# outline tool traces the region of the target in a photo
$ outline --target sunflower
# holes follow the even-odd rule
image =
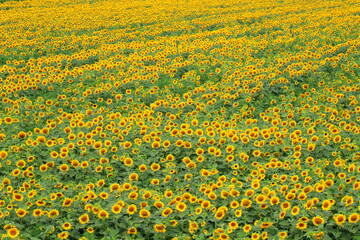
[[[180,139],[176,141],[175,144],[178,148],[179,147],[183,146],[184,142]]]
[[[292,216],[293,214],[294,216],[299,214],[300,210],[301,209],[297,206],[296,206],[292,208],[291,212]]]
[[[215,218],[219,220],[223,218],[225,215],[225,211],[221,210],[220,210],[216,211],[216,212],[214,216]]]
[[[124,164],[127,166],[132,166],[133,164],[133,160],[130,158],[125,158],[124,160]]]
[[[88,214],[84,214],[79,217],[79,222],[82,224],[87,224],[85,223],[89,222],[90,218],[89,218]]]
[[[139,213],[139,216],[142,218],[147,218],[151,216],[149,215],[151,215],[149,211],[145,209],[141,209]]]
[[[127,211],[128,214],[134,214],[137,210],[137,209],[136,205],[132,204],[128,206]]]
[[[109,217],[109,213],[108,212],[104,210],[100,210],[98,214],[98,217],[101,219],[107,219]]]
[[[251,207],[252,203],[252,201],[246,198],[244,199],[242,199],[240,204],[242,208],[243,207],[247,208]]]
[[[152,171],[156,171],[160,170],[161,167],[160,166],[158,163],[152,163],[150,167]]]
[[[257,196],[256,195],[255,201],[259,204],[261,204],[265,202],[267,198],[266,197],[266,196],[261,194]]]
[[[242,215],[242,210],[237,209],[235,212],[235,217],[241,217]]]
[[[353,204],[354,202],[354,200],[352,196],[346,196],[341,200],[345,201],[345,205],[348,206]]]
[[[162,211],[162,215],[163,217],[167,217],[174,211],[172,209],[167,207],[168,208],[166,208]]]
[[[57,158],[59,155],[56,151],[52,151],[50,154],[51,157],[53,158]]]
[[[70,230],[72,227],[71,223],[67,222],[66,222],[62,224],[62,228],[65,230]]]
[[[261,235],[257,233],[252,233],[251,238],[251,240],[259,240],[261,236]]]
[[[341,225],[345,223],[346,221],[346,216],[342,214],[337,214],[333,216],[333,218],[335,221],[337,225]]]
[[[285,231],[281,232],[280,233],[279,231],[278,236],[283,239],[287,237],[288,235],[289,234]]]
[[[293,200],[296,196],[294,193],[290,192],[285,196],[286,201],[287,200]]]
[[[151,182],[152,185],[159,185],[160,184],[160,180],[158,179],[152,179]]]
[[[245,137],[241,137],[241,139],[242,143],[246,144],[249,143],[250,139],[249,138],[244,136]]]
[[[348,217],[348,221],[351,223],[356,223],[359,221],[360,215],[358,213],[354,213],[352,214]]]
[[[271,197],[270,199],[270,203],[271,205],[275,205],[280,203],[280,199],[277,197]]]
[[[4,120],[6,124],[11,124],[13,121],[14,120],[10,117],[5,117]]]
[[[323,218],[319,216],[315,216],[314,218],[313,216],[312,223],[316,226],[317,226],[324,223],[325,222]]]
[[[213,192],[211,192],[208,194],[208,198],[211,200],[216,200],[217,199],[217,195]]]
[[[187,208],[187,205],[185,203],[181,202],[176,205],[176,209],[180,212],[184,212]]]
[[[35,209],[34,208],[32,216],[33,215],[34,217],[38,217],[42,215],[43,213],[44,212],[40,209]]]
[[[307,196],[308,195],[304,192],[302,192],[298,195],[297,199],[303,201],[301,200],[306,200]]]
[[[11,228],[7,230],[7,235],[11,238],[15,238],[19,236],[20,232],[17,228]]]
[[[19,217],[25,217],[28,212],[25,210],[20,208],[16,210],[16,215]]]
[[[128,194],[128,199],[136,200],[138,197],[138,193],[133,191]]]
[[[65,172],[69,170],[69,166],[66,164],[62,164],[59,168],[60,171]]]
[[[160,142],[156,141],[154,142],[153,142],[151,147],[154,149],[159,148],[161,146]]]
[[[235,229],[234,230],[238,228],[238,223],[236,221],[232,221],[228,223],[228,225],[231,229]]]
[[[49,218],[54,218],[58,216],[59,215],[59,211],[56,209],[52,209],[54,210],[49,211],[47,215],[48,215]]]
[[[303,222],[298,223],[296,224],[296,228],[300,230],[303,230],[307,228],[307,223]]]
[[[332,204],[330,200],[325,200],[322,205],[322,209],[326,211],[330,210],[330,209],[332,206]]]
[[[132,227],[128,229],[127,233],[130,234],[137,234],[137,229],[134,227]]]
[[[237,201],[235,200],[230,203],[230,207],[234,209],[238,208],[240,205],[241,204]]]
[[[13,198],[12,196],[13,200],[18,201],[23,201],[24,197],[22,194],[16,193],[14,195],[13,193]]]
[[[255,191],[253,189],[249,189],[245,191],[245,195],[248,197],[254,196],[253,195]]]
[[[154,204],[155,207],[159,209],[164,207],[164,203],[163,203],[160,201],[156,201]]]
[[[286,211],[286,210],[290,209],[291,205],[290,202],[284,201],[286,202],[281,203],[281,209]]]
[[[170,147],[171,143],[171,142],[167,140],[165,141],[164,141],[162,145],[164,146],[162,147],[168,148],[166,147]]]
[[[252,226],[248,224],[243,227],[243,231],[246,233],[252,230]]]
[[[197,155],[202,155],[204,153],[204,149],[200,148],[197,148],[195,152]]]
[[[286,215],[286,211],[281,211],[278,216],[279,216],[280,219],[283,219]]]
[[[340,135],[336,135],[333,139],[334,144],[335,143],[337,143],[341,142],[342,137]]]
[[[143,199],[149,199],[152,195],[153,194],[149,191],[146,191],[142,196]]]
[[[69,237],[69,233],[67,231],[63,231],[65,232],[62,232],[57,235],[59,239],[67,239]]]
[[[122,206],[121,206],[117,204],[116,204],[112,206],[111,211],[116,214],[117,214],[121,213],[122,209]]]
[[[206,200],[207,201],[203,201],[201,204],[201,207],[204,208],[209,208],[211,206],[211,202]]]
[[[265,229],[270,227],[274,224],[271,222],[264,222],[260,224],[260,228],[263,229]]]
[[[256,190],[257,189],[261,188],[260,187],[260,182],[257,180],[255,180],[251,182],[251,187]]]
[[[28,135],[24,132],[22,131],[18,133],[18,137],[20,138],[24,138]]]
[[[123,145],[124,148],[127,149],[131,148],[132,144],[131,142],[124,142]]]
[[[213,154],[215,154],[216,150],[216,148],[212,146],[211,145],[208,149],[208,153]]]
[[[166,226],[163,224],[155,224],[154,226],[154,230],[157,232],[166,232]]]
[[[143,164],[138,167],[138,168],[140,172],[145,172],[147,170],[147,166]]]
[[[110,185],[110,193],[111,193],[117,190],[120,190],[121,186],[117,183],[114,183]]]

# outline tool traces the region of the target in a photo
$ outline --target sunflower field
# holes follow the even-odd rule
[[[360,125],[360,0],[225,0],[20,0],[16,1],[0,0],[0,239],[49,240],[57,239],[110,240],[270,239],[325,239],[360,240]]]

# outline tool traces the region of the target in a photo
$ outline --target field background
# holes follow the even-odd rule
[[[0,8],[0,239],[293,239],[358,239],[360,204],[359,128],[360,62],[360,0],[319,0],[312,1],[290,0],[277,1],[223,0],[158,0],[140,1],[90,0],[1,1]]]

